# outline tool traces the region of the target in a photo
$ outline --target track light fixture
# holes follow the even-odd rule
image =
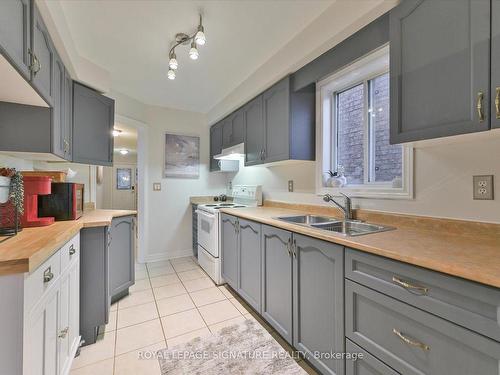
[[[176,78],[176,71],[178,68],[178,62],[176,58],[175,49],[177,47],[180,45],[190,45],[190,49],[188,53],[189,57],[193,60],[197,60],[199,56],[198,46],[203,46],[206,42],[206,37],[204,31],[204,27],[202,23],[202,16],[200,13],[199,18],[199,24],[196,31],[193,35],[189,35],[184,33],[180,33],[176,34],[175,41],[169,52],[169,64],[168,62],[169,69],[167,73],[168,79],[173,80]]]

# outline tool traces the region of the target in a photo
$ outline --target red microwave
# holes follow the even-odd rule
[[[40,217],[54,217],[56,221],[69,220],[75,220],[79,218],[83,215],[84,199],[84,184],[71,183],[53,182],[51,185],[51,194],[38,197],[38,211]]]

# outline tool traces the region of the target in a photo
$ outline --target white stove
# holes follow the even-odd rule
[[[235,209],[262,205],[262,187],[259,185],[238,185],[233,188],[233,202],[222,202],[198,205],[197,209],[198,221],[198,261],[200,265],[205,271],[214,281],[218,285],[225,283],[221,276],[220,243],[221,245],[220,236],[220,208],[233,208]]]

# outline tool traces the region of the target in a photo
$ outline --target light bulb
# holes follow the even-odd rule
[[[193,41],[191,45],[191,48],[189,52],[189,57],[193,60],[197,60],[199,56],[199,53],[196,47],[196,43]]]
[[[174,70],[170,69],[169,69],[167,73],[167,75],[168,79],[173,80],[175,79],[176,75]]]
[[[112,133],[113,137],[115,137],[119,136],[122,132],[122,131],[117,129],[113,129]]]
[[[194,40],[196,44],[201,46],[205,44],[206,42],[206,38],[204,32],[203,26],[199,26],[198,31],[195,36]]]
[[[175,55],[174,55],[170,58],[169,63],[169,68],[173,70],[176,70],[178,67],[178,63],[175,57]]]
[[[121,155],[126,155],[130,152],[126,149],[122,149],[119,151]]]

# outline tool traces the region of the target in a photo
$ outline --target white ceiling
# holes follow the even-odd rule
[[[148,104],[201,112],[207,112],[225,97],[273,55],[282,46],[288,42],[330,6],[336,0],[265,0],[243,1],[232,0],[222,1],[120,1],[106,0],[100,1],[75,0],[60,2],[75,46],[80,55],[107,70],[111,73],[113,89]],[[204,23],[207,42],[200,50],[200,58],[195,62],[188,58],[188,46],[182,46],[176,50],[179,66],[175,81],[167,80],[168,60],[168,51],[176,32],[193,32],[196,27],[200,9],[204,15]]]

